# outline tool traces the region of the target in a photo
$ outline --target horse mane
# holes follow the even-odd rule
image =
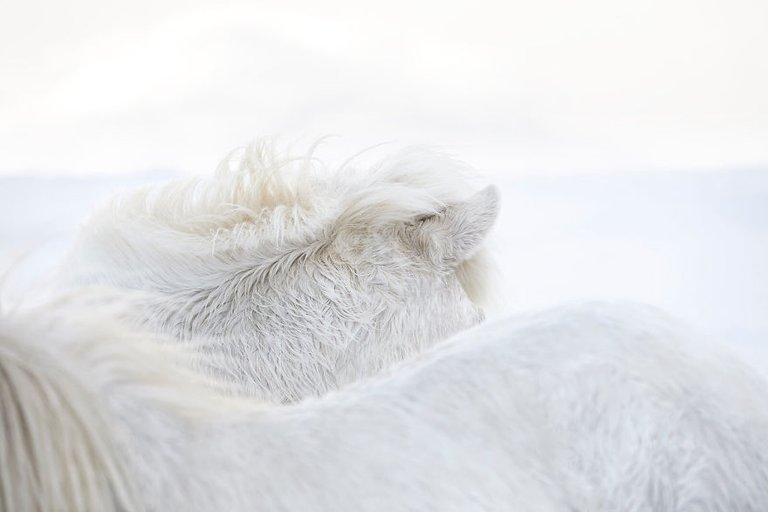
[[[221,163],[212,177],[180,179],[158,187],[147,187],[118,196],[90,216],[86,233],[90,238],[109,237],[102,245],[128,259],[162,253],[166,256],[232,261],[244,254],[268,264],[310,248],[320,246],[339,230],[372,227],[411,220],[440,212],[448,205],[465,200],[472,193],[472,170],[465,164],[446,155],[418,147],[407,148],[364,169],[354,166],[352,159],[332,170],[315,156],[317,143],[299,157],[279,150],[271,140],[261,139],[232,153]],[[473,301],[482,304],[488,300],[490,258],[481,247],[470,259],[461,264],[458,276]],[[141,251],[130,250],[139,244]]]
[[[179,347],[160,343],[121,319],[128,309],[122,300],[105,293],[82,292],[41,306],[0,312],[0,468],[0,510],[99,510],[104,511],[143,510],[128,467],[117,422],[106,403],[122,393],[179,416],[207,415],[213,417],[223,404],[231,403],[234,411],[240,401],[217,394],[198,375],[184,369],[192,356]]]

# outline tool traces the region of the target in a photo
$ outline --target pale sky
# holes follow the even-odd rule
[[[570,0],[439,2],[396,1],[380,2],[298,1],[251,2],[186,0],[74,1],[32,1],[0,3],[0,173],[82,174],[139,172],[158,169],[206,173],[230,150],[260,135],[278,135],[287,141],[308,141],[328,133],[342,136],[334,146],[340,154],[382,141],[433,144],[491,172],[526,173],[579,173],[657,170],[768,168],[768,3],[764,0],[648,0],[644,1]]]

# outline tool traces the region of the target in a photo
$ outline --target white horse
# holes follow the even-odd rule
[[[280,155],[265,141],[248,147],[235,163],[226,160],[213,179],[177,181],[159,188],[148,188],[120,197],[91,215],[63,269],[68,286],[101,284],[149,293],[142,298],[140,318],[154,330],[181,340],[202,336],[213,340],[202,350],[226,355],[206,365],[212,374],[244,387],[253,396],[283,402],[316,395],[378,372],[483,319],[482,303],[487,297],[487,256],[480,244],[497,216],[498,194],[492,186],[470,196],[462,163],[419,150],[405,151],[361,172],[348,165],[330,173],[309,154],[299,159]]]
[[[695,343],[679,326],[654,311],[640,307],[597,305],[565,308],[476,327],[373,380],[294,405],[262,406],[220,394],[185,367],[194,366],[184,345],[162,345],[133,330],[97,301],[88,305],[79,300],[0,314],[0,505],[7,511],[27,510],[342,511],[618,511],[768,511],[768,387],[765,380],[729,358]]]

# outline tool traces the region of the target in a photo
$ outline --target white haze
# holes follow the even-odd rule
[[[343,152],[385,140],[434,144],[454,150],[479,166],[510,174],[614,172],[702,168],[720,170],[768,165],[768,29],[768,4],[764,0],[530,1],[420,2],[397,0],[383,3],[327,1],[253,2],[178,0],[78,0],[63,2],[33,0],[2,4],[0,21],[0,173],[79,174],[140,172],[151,169],[206,172],[224,153],[258,135],[279,134],[289,140],[310,140],[327,133],[344,135]]]
[[[434,145],[447,150],[478,168],[502,188],[503,212],[495,236],[509,312],[579,298],[627,298],[660,305],[759,360],[768,350],[768,4],[765,0],[529,1],[424,2],[397,0],[386,2],[295,1],[249,2],[186,0],[75,0],[64,2],[32,0],[0,4],[0,262],[4,265],[31,250],[14,279],[27,282],[57,262],[89,207],[112,189],[155,181],[163,176],[210,172],[228,151],[258,136],[275,134],[304,146],[321,135],[340,134],[323,149],[325,157],[339,160],[368,145],[386,141]]]

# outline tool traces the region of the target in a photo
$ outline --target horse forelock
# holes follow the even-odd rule
[[[84,232],[86,240],[110,247],[111,257],[132,258],[164,258],[169,255],[184,258],[213,259],[220,263],[245,255],[249,262],[260,261],[267,265],[277,264],[280,257],[293,257],[298,252],[312,253],[312,249],[322,245],[332,237],[371,229],[388,224],[411,221],[419,216],[437,213],[449,205],[467,198],[473,189],[473,172],[467,165],[448,156],[423,148],[407,148],[371,165],[357,166],[351,161],[332,169],[315,156],[316,145],[300,156],[280,151],[266,138],[234,152],[220,164],[212,178],[180,179],[159,187],[149,187],[118,196],[91,217]],[[489,296],[487,259],[482,248],[474,257],[461,265],[458,275],[473,301],[483,304]]]

